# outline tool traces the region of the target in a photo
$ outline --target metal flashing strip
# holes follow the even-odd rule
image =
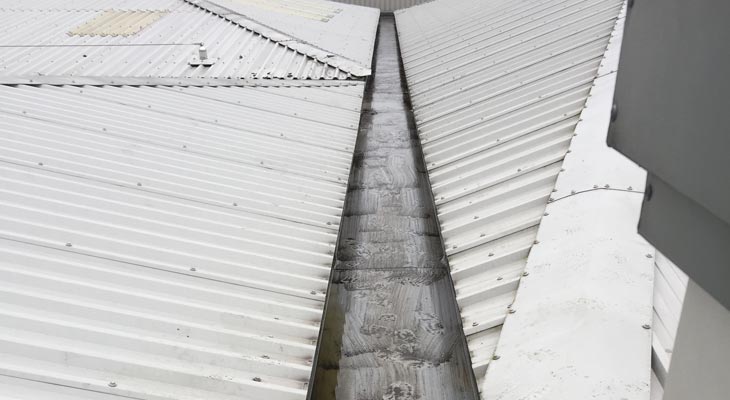
[[[362,77],[369,76],[372,72],[369,67],[343,56],[288,34],[279,29],[259,22],[239,12],[221,5],[213,0],[182,0],[208,11],[229,21],[239,25],[244,28],[250,30],[286,47],[313,58],[328,65],[358,77]],[[374,43],[374,30],[372,40]]]
[[[342,87],[362,85],[364,83],[358,80],[314,79],[295,80],[291,79],[238,79],[216,78],[194,78],[190,77],[174,78],[157,77],[153,78],[133,77],[104,77],[82,76],[78,77],[62,76],[39,76],[35,77],[21,76],[0,76],[0,85],[29,85],[33,86],[44,85],[62,86],[66,85],[73,86],[169,86],[192,87],[231,87],[235,86],[248,87]]]
[[[538,397],[574,400],[589,398],[643,400],[650,399],[652,322],[653,249],[635,230],[639,217],[646,172],[605,144],[609,123],[625,10],[625,4],[612,35],[598,74],[576,128],[553,194],[555,200],[549,203],[542,221],[512,308],[515,313],[507,316],[496,351],[500,359],[490,363],[482,389],[482,397],[508,400]]]

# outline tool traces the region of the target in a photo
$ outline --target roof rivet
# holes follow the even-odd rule
[[[648,329],[646,330],[651,329],[651,326],[649,324],[645,324],[641,326],[643,327],[641,328]]]
[[[571,190],[571,195],[572,195],[576,194],[576,191],[575,190]]]
[[[627,190],[632,191],[633,190],[632,186],[629,186],[627,189]]]
[[[593,188],[596,189],[600,186],[597,185],[593,185]]]
[[[139,182],[138,181],[137,186],[141,186],[140,187],[143,185]]]
[[[503,280],[503,277],[500,276],[499,278],[498,276],[496,280],[499,281]]]
[[[234,207],[238,206],[238,204],[234,202],[233,205]]]
[[[317,293],[317,292],[313,290],[314,291],[310,291],[311,296],[312,295],[316,295]]]
[[[546,216],[549,216],[549,213],[546,212],[542,215]]]
[[[646,258],[652,258],[654,257],[650,254],[646,254]]]
[[[536,245],[540,243],[539,240],[536,240],[532,243]]]
[[[113,387],[111,388],[117,387],[117,384],[114,382],[109,382],[108,385],[109,387]]]
[[[605,184],[604,187],[604,188],[608,188],[606,189],[610,188],[610,185],[609,184]]]
[[[198,270],[194,267],[192,267],[191,266],[190,271],[194,272]]]
[[[478,326],[480,324],[477,322],[473,322],[472,325],[474,327]]]
[[[501,357],[500,356],[495,354],[494,356],[493,354],[492,360],[499,360]]]
[[[485,233],[481,233],[480,236],[480,237],[484,237],[487,235]]]
[[[457,247],[457,245],[453,245],[452,248],[452,249],[456,249]]]
[[[72,247],[72,243],[68,242],[64,245],[67,247]]]
[[[255,377],[254,376],[253,381],[257,382],[261,382],[263,380],[259,377]]]
[[[490,257],[494,256],[494,253],[491,252],[487,255]]]
[[[528,276],[529,274],[530,273],[526,271],[522,273],[522,276]]]
[[[511,308],[510,308],[508,312],[509,314],[513,314],[516,313],[516,310],[515,310]]]
[[[40,166],[43,166],[44,165],[43,162],[38,162],[39,167]]]

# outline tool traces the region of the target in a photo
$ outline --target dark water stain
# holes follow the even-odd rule
[[[470,361],[436,218],[430,188],[402,74],[393,17],[384,16],[381,20],[373,75],[368,85],[338,243],[335,266],[329,287],[322,331],[309,396],[310,400],[475,400],[479,397]]]

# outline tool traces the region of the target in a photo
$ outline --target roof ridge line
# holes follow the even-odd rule
[[[273,27],[260,22],[253,18],[241,13],[220,5],[214,1],[208,0],[182,0],[186,3],[202,9],[260,35],[317,61],[346,72],[358,77],[363,77],[371,74],[371,69],[363,66],[356,61],[349,58],[325,49],[299,38],[293,36]]]

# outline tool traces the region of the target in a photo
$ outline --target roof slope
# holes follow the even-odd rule
[[[331,1],[311,0],[191,0],[204,8],[208,3],[224,7],[242,15],[254,22],[260,23],[262,32],[273,29],[281,34],[288,35],[281,40],[295,40],[301,43],[293,46],[308,54],[318,55],[317,49],[324,51],[329,63],[344,66],[350,65],[349,61],[353,62],[365,69],[370,69],[374,45],[374,40],[380,13],[378,9],[345,4]],[[266,36],[277,37],[276,33],[272,32]],[[347,69],[353,70],[354,66]]]
[[[278,87],[188,88],[54,86],[0,86],[0,299],[0,389],[20,399],[295,399],[305,398],[357,129],[364,85],[355,82],[336,87]]]
[[[14,83],[11,78],[32,77],[41,82],[48,77],[89,77],[206,78],[233,79],[250,78],[309,79],[345,79],[369,74],[369,69],[352,62],[338,62],[322,50],[311,51],[291,37],[284,37],[270,29],[264,29],[252,21],[240,18],[226,18],[180,0],[153,0],[145,3],[122,1],[101,3],[85,1],[59,4],[53,0],[18,3],[0,2],[0,75],[4,83]],[[367,17],[351,28],[361,35],[361,47],[351,47],[363,61],[371,57],[377,19],[372,20],[372,9],[356,7],[363,12],[351,14],[351,18]],[[205,45],[211,65],[200,65],[199,52],[201,44]],[[319,33],[323,36],[339,34],[328,26]]]
[[[482,378],[493,354],[508,307],[512,303],[540,222],[578,121],[619,13],[621,1],[576,0],[522,1],[493,0],[487,1],[463,0],[457,2],[437,1],[396,12],[401,49],[415,114],[457,295],[477,377]]]

